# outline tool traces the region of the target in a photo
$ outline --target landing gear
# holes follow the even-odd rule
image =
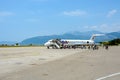
[[[49,46],[47,46],[47,49],[49,49]]]

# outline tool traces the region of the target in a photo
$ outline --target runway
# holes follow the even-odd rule
[[[44,47],[26,47],[20,48],[22,47],[16,48],[0,48],[0,80],[118,80],[120,79],[120,75],[118,74],[116,74],[120,72],[120,46],[116,46],[112,47],[109,47],[109,50],[106,50],[101,47],[99,50],[95,50],[75,49],[47,49]]]

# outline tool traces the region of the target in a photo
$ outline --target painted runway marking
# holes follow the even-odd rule
[[[107,76],[96,79],[97,80],[101,80],[111,77],[118,75],[120,75],[120,71],[119,73],[115,73]]]

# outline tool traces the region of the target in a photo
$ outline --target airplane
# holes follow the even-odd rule
[[[83,46],[91,46],[95,44],[94,40],[96,36],[101,36],[105,34],[93,34],[89,40],[80,40],[66,39],[52,39],[47,41],[44,45],[45,46],[49,49],[50,47],[59,49],[66,48],[75,48]]]

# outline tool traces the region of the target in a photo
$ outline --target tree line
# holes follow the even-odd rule
[[[106,42],[100,42],[100,44],[107,45],[120,45],[120,38],[116,38],[118,39],[114,39]]]

